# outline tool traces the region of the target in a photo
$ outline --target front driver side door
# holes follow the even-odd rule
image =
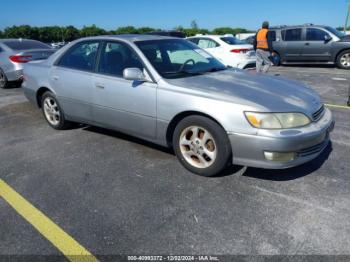
[[[141,60],[132,48],[126,43],[114,41],[104,43],[101,50],[99,60],[97,71],[93,77],[93,104],[93,113],[94,121],[100,125],[119,130],[133,135],[153,139],[156,135],[156,100],[157,84],[152,82],[140,82],[123,79],[123,72],[125,68],[139,68],[145,72],[144,66]]]
[[[303,55],[302,53],[303,59],[304,59],[308,61],[330,61],[331,57],[332,41],[328,40],[328,41],[325,39],[331,39],[330,35],[325,31],[317,28],[307,28],[306,31],[306,41],[305,45],[303,49]]]

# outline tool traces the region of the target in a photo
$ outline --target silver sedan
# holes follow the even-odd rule
[[[21,84],[22,76],[23,64],[29,62],[29,61],[45,59],[55,52],[51,47],[39,41],[24,39],[0,39],[0,88],[6,88],[12,82],[17,84]]]
[[[210,176],[218,174],[231,163],[255,167],[276,169],[292,167],[314,159],[322,152],[329,142],[329,132],[333,129],[334,123],[331,113],[322,103],[318,95],[310,88],[300,83],[280,78],[234,69],[228,69],[208,53],[186,40],[168,37],[139,35],[124,35],[120,36],[104,36],[80,39],[62,48],[44,62],[28,63],[23,70],[25,80],[23,87],[27,98],[43,110],[43,114],[49,125],[56,129],[67,129],[73,121],[117,130],[165,146],[173,148],[180,162],[189,170],[199,175]]]

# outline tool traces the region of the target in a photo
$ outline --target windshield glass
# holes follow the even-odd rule
[[[12,40],[8,41],[5,41],[4,44],[13,50],[19,50],[36,49],[51,49],[51,47],[41,42],[33,40]]]
[[[142,41],[135,42],[136,44],[161,76],[165,78],[178,78],[185,77],[217,71],[226,69],[226,67],[212,56],[194,44],[186,40],[176,39],[166,39],[164,40]]]
[[[331,27],[325,27],[326,29],[335,35],[339,38],[341,38],[345,36],[345,35],[344,33],[337,30]]]
[[[244,44],[244,42],[234,37],[224,37],[220,38],[220,39],[230,45],[235,45]]]

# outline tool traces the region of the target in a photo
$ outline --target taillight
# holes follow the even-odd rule
[[[242,49],[234,49],[229,52],[236,53],[246,53],[252,49],[240,48]]]
[[[10,56],[9,58],[12,62],[19,63],[26,63],[30,61],[32,57],[31,55],[13,55],[15,56]]]

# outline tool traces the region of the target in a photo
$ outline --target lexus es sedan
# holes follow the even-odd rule
[[[73,42],[59,50],[45,61],[27,63],[24,69],[24,82],[23,86],[26,97],[42,110],[43,114],[49,125],[55,129],[66,129],[73,121],[117,130],[166,147],[172,147],[177,157],[183,166],[194,173],[205,176],[212,176],[218,174],[230,164],[234,164],[271,169],[289,168],[312,160],[322,152],[329,142],[329,132],[333,130],[334,123],[331,113],[323,104],[317,94],[310,88],[300,83],[266,75],[226,67],[207,52],[187,40],[169,37],[146,35],[122,35],[85,38]]]
[[[29,61],[45,59],[55,52],[50,46],[43,43],[39,41],[34,40],[22,39],[0,39],[0,88],[4,88],[8,87],[11,82],[17,84],[21,84],[22,78],[22,74],[23,64],[29,62]]]

